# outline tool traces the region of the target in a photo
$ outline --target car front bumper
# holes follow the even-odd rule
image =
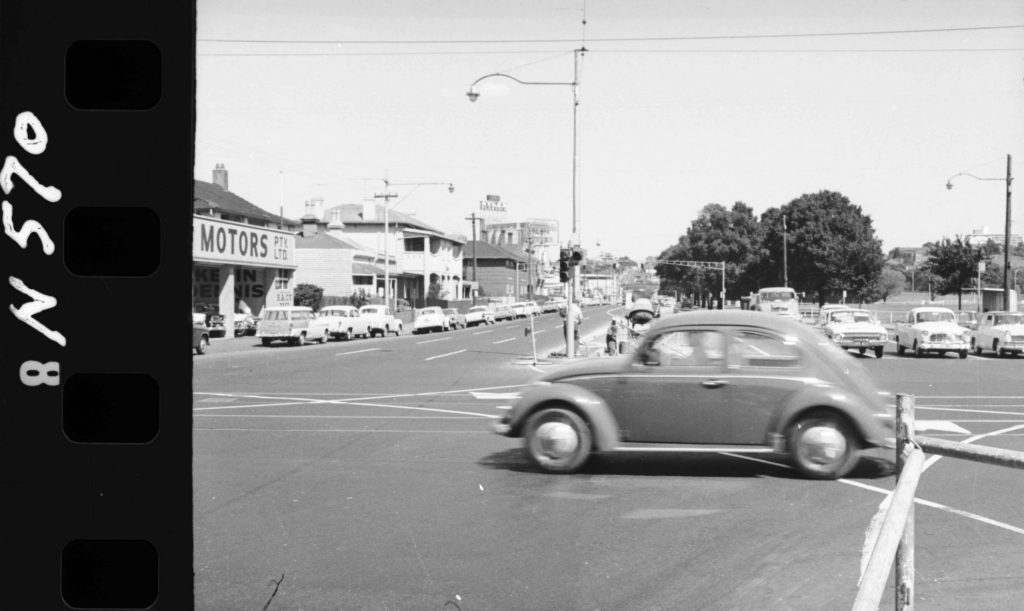
[[[953,351],[967,350],[971,347],[967,341],[947,340],[945,341],[924,341],[919,344],[920,349],[926,351],[936,351],[940,350]]]
[[[846,339],[841,340],[833,340],[836,345],[844,349],[865,348],[870,348],[885,347],[887,340],[876,339],[870,340]]]

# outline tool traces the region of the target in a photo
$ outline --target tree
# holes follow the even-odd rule
[[[757,258],[761,236],[760,226],[750,207],[742,202],[735,202],[731,209],[716,203],[706,204],[684,235],[680,237],[678,243],[661,253],[659,259],[698,261],[713,263],[725,262],[727,295],[735,299],[755,288],[756,284],[747,273],[747,267]],[[656,268],[664,288],[675,288],[685,293],[710,294],[717,295],[721,289],[721,270],[691,268],[675,265],[659,264]]]
[[[973,248],[958,235],[954,240],[944,238],[937,242],[925,244],[929,260],[925,263],[926,269],[936,277],[936,291],[940,294],[956,294],[958,298],[958,309],[962,309],[962,292],[965,287],[970,287],[977,275],[978,262],[988,259],[980,248]]]
[[[306,283],[299,283],[294,290],[294,297],[293,304],[299,306],[306,306],[311,308],[315,311],[319,310],[323,297],[323,289],[317,285]]]
[[[881,248],[881,242],[875,235],[870,216],[864,214],[859,206],[851,204],[848,198],[837,192],[821,191],[814,194],[805,194],[781,207],[767,210],[760,219],[764,235],[760,260],[756,266],[761,281],[770,285],[783,283],[783,215],[786,219],[787,262],[789,285],[813,295],[821,306],[828,300],[837,300],[845,289],[849,299],[862,301],[876,290],[885,258]]]
[[[885,268],[881,273],[876,291],[877,296],[882,299],[883,303],[891,296],[895,296],[899,294],[903,291],[906,281],[906,277],[901,271],[890,268]]]

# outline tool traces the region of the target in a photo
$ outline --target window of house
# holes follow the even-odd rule
[[[404,238],[404,247],[406,252],[424,252],[424,238],[420,237],[415,238]]]
[[[278,274],[275,278],[274,283],[274,289],[287,289],[290,283],[292,276],[292,270],[279,270]]]

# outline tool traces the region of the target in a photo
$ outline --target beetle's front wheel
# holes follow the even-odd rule
[[[524,433],[524,447],[532,462],[543,470],[555,473],[567,473],[575,471],[585,463],[590,454],[592,443],[592,435],[588,425],[577,413],[561,408],[547,408],[532,414],[526,423]]]

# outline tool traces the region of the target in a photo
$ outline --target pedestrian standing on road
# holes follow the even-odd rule
[[[575,301],[571,304],[574,323],[574,352],[578,353],[580,344],[580,329],[583,319],[582,311]],[[560,315],[566,320],[563,324],[563,335],[567,343],[568,341],[568,321],[566,318],[566,308],[560,308]]]

